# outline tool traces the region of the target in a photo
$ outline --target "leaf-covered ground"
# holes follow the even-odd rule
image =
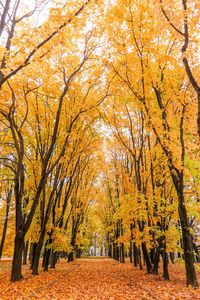
[[[83,258],[75,261],[69,264],[63,259],[57,264],[56,269],[50,269],[48,273],[41,270],[39,276],[32,276],[28,266],[23,267],[24,280],[20,282],[10,283],[9,279],[10,277],[11,261],[0,261],[0,299],[65,299],[155,299],[200,299],[200,289],[185,288],[185,282],[184,269],[178,265],[170,266],[171,281],[167,282],[163,280],[161,275],[157,276],[153,275],[147,275],[146,272],[133,267],[130,263],[121,264],[111,259],[88,259]]]

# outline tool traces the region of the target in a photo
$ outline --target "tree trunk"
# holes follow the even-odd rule
[[[40,256],[41,251],[43,244],[43,238],[44,237],[40,236],[40,239],[36,246],[36,249],[34,258],[32,271],[32,275],[37,275],[39,274],[38,271]]]
[[[51,256],[51,263],[50,268],[55,268],[57,257],[57,252],[54,252],[52,249]]]
[[[23,256],[23,265],[26,265],[27,263],[27,259],[28,247],[29,241],[26,241],[25,245],[24,243]]]
[[[71,251],[68,256],[68,262],[72,262],[74,260],[74,256],[72,251]]]
[[[144,258],[146,265],[147,269],[147,273],[150,274],[151,272],[152,266],[150,261],[149,254],[146,247],[146,243],[144,242],[142,242],[142,249],[144,257]]]
[[[198,287],[198,284],[194,265],[193,248],[192,241],[192,237],[190,232],[189,223],[187,215],[187,212],[184,201],[183,190],[181,190],[178,195],[179,197],[179,207],[178,207],[181,225],[182,231],[182,238],[184,253],[185,262],[186,276],[186,282],[187,286],[191,285],[193,287]]]
[[[140,246],[138,246],[138,261],[140,269],[141,271],[143,269],[142,265],[142,261],[141,256]]]
[[[130,263],[134,262],[133,261],[132,254],[133,251],[132,250],[132,241],[130,238],[130,246],[129,251]]]
[[[15,238],[14,247],[14,254],[12,264],[11,278],[11,282],[13,282],[21,280],[23,278],[22,276],[21,269],[22,259],[22,255],[24,244],[24,237],[19,234],[16,234]]]
[[[174,252],[170,252],[170,258],[173,265],[174,263]]]
[[[134,241],[133,246],[133,253],[134,263],[134,267],[137,267],[138,259],[138,250],[136,245]]]
[[[112,245],[110,243],[108,246],[108,256],[111,257],[112,257]]]
[[[200,257],[199,253],[198,248],[194,242],[193,241],[193,246],[196,256],[195,254],[196,260],[196,262],[199,263],[200,261]]]
[[[169,261],[167,252],[163,251],[162,253],[163,263],[163,276],[165,280],[170,280],[168,269],[168,263]]]
[[[0,258],[1,258],[3,250],[4,243],[6,235],[8,220],[9,212],[10,208],[10,204],[12,196],[12,192],[13,190],[12,188],[8,191],[7,195],[6,204],[6,215],[4,225],[2,236],[0,247]]]
[[[50,259],[51,249],[46,249],[46,254],[44,258],[44,265],[43,268],[44,266],[44,271],[48,271],[49,261]]]
[[[158,275],[159,260],[160,252],[158,249],[155,249],[154,253],[153,262],[154,268],[153,266],[152,274],[157,275]]]
[[[32,246],[31,257],[30,265],[30,269],[34,269],[33,268],[35,257],[37,247],[37,243],[35,241]]]
[[[7,199],[6,214],[6,216],[3,229],[2,237],[0,247],[0,258],[1,258],[3,250],[4,243],[6,235],[7,228],[8,218],[10,205],[10,201],[11,200]]]
[[[124,247],[124,243],[122,243],[122,245],[120,247],[120,261],[121,263],[125,263],[125,256]]]

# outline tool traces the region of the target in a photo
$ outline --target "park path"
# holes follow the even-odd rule
[[[150,291],[139,285],[134,283],[130,277],[125,272],[130,264],[127,264],[125,270],[123,270],[123,265],[111,259],[99,259],[101,258],[93,259],[82,258],[70,264],[70,269],[61,277],[51,283],[37,294],[33,294],[28,298],[43,299],[86,299],[158,299]]]
[[[100,299],[104,300],[108,299],[123,300],[128,299],[137,300],[149,300],[153,299],[168,300],[200,299],[200,289],[196,290],[185,288],[185,277],[183,268],[178,265],[170,266],[171,281],[165,282],[161,275],[147,275],[145,269],[141,271],[139,268],[135,268],[129,263],[121,264],[112,259],[106,258],[82,258],[70,263],[63,259],[56,265],[56,269],[51,269],[47,272],[43,272],[41,268],[39,276],[32,276],[28,265],[23,267],[23,271],[24,279],[19,282],[10,283],[10,274],[11,262],[0,262],[0,300],[14,300],[44,299],[60,300],[64,299],[81,300]],[[162,273],[161,268],[158,273]]]

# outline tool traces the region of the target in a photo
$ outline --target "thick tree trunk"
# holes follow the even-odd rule
[[[21,280],[23,278],[22,276],[21,269],[22,259],[22,255],[24,244],[24,236],[23,238],[20,234],[16,234],[15,238],[14,247],[14,254],[12,264],[11,278],[11,282],[13,282]]]

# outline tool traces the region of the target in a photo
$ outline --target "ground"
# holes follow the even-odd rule
[[[200,289],[185,288],[185,283],[184,268],[177,264],[170,266],[170,270],[171,280],[168,282],[164,281],[161,275],[147,275],[145,270],[140,270],[129,263],[121,264],[109,258],[97,259],[82,258],[70,263],[62,259],[57,265],[55,269],[50,269],[48,273],[41,270],[39,276],[32,276],[28,266],[23,266],[23,270],[24,280],[20,282],[10,283],[10,277],[11,261],[0,261],[0,299],[25,299],[74,299],[78,300],[85,299],[149,299],[147,300],[155,299],[164,300],[200,299]]]

